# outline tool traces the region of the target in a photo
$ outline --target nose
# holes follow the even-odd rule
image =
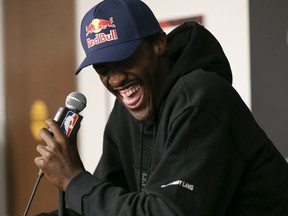
[[[119,87],[123,85],[127,78],[127,77],[126,73],[123,72],[119,70],[115,69],[116,70],[110,71],[109,76],[109,82],[108,80],[110,87],[115,88]]]

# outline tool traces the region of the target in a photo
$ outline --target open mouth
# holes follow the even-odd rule
[[[143,99],[143,95],[144,91],[142,86],[141,86],[139,82],[138,82],[131,85],[129,87],[122,90],[119,90],[119,92],[122,97],[122,101],[127,108],[132,109],[136,109],[140,107],[142,103]]]

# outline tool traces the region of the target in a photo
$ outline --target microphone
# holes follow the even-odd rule
[[[79,113],[80,112],[86,107],[87,102],[86,98],[82,93],[78,92],[72,92],[66,97],[65,106],[66,107],[60,107],[56,113],[54,119],[59,125],[62,131],[63,131],[70,141],[74,140],[80,127],[80,124],[83,118]],[[25,216],[27,215],[33,199],[41,179],[41,177],[45,174],[40,170],[39,169],[38,176],[38,177],[27,205],[24,215]],[[59,189],[59,193],[58,212],[59,216],[64,215],[65,207],[64,192],[60,190]],[[49,127],[48,129],[53,136],[52,132]]]
[[[70,141],[77,137],[76,136],[76,135],[80,127],[80,123],[81,123],[83,117],[79,114],[78,113],[82,111],[86,106],[87,101],[85,96],[82,94],[78,92],[72,92],[67,96],[65,104],[66,105],[64,108],[62,107],[59,108],[54,118],[54,121],[58,122],[59,126],[60,124],[61,129],[66,135]],[[50,133],[52,133],[51,130]]]

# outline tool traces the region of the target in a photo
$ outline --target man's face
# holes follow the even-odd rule
[[[155,43],[143,40],[134,54],[128,59],[123,61],[117,62],[99,64],[93,65],[94,68],[98,73],[103,84],[111,93],[115,95],[137,120],[141,121],[147,119],[153,111],[153,107],[159,91],[161,83],[160,76],[160,56],[158,50],[159,43]]]

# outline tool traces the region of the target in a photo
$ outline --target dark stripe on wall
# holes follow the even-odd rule
[[[251,67],[252,111],[256,119],[283,155],[283,156],[288,157],[288,43],[288,0],[282,0],[274,1],[266,0],[255,0],[249,1],[251,48]]]

